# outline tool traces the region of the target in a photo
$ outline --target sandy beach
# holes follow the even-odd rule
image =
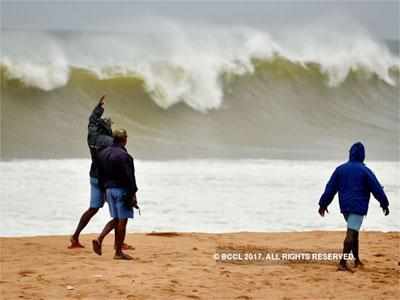
[[[1,21],[0,40],[0,300],[364,300],[400,300],[400,101],[400,0],[367,0],[226,1],[0,0]],[[104,241],[101,256],[100,245],[94,239],[112,219],[119,220]],[[341,261],[346,232],[345,252],[354,251],[357,260]],[[128,232],[125,240],[132,248],[121,253],[122,232]],[[118,255],[114,253],[114,231],[118,241]],[[69,249],[70,244],[78,246],[78,239],[85,247]],[[126,207],[128,199],[135,208],[134,213]]]
[[[290,263],[284,264],[235,261],[216,262],[215,254],[218,249],[245,249],[274,252],[291,250],[328,252],[334,249],[340,249],[344,233],[340,232],[313,231],[293,233],[243,233],[221,234],[188,233],[154,234],[129,234],[126,241],[136,248],[129,253],[136,258],[132,261],[116,261],[112,259],[113,254],[112,250],[113,236],[106,237],[102,256],[95,255],[91,249],[91,240],[95,235],[85,235],[80,238],[86,249],[67,250],[68,236],[8,238],[1,238],[1,299],[263,299],[400,299],[399,277],[400,273],[399,232],[382,233],[378,232],[361,232],[361,257],[365,264],[364,269],[355,269],[354,273],[336,271],[336,266],[331,263]]]

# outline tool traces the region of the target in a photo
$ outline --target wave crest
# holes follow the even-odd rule
[[[29,33],[4,32],[5,42],[8,46],[3,53],[1,60],[2,71],[8,79],[21,81],[24,85],[48,91],[67,85],[74,69],[82,69],[92,74],[100,81],[120,77],[134,77],[142,79],[144,87],[154,101],[162,108],[167,108],[179,102],[184,102],[195,110],[204,111],[219,108],[223,100],[224,78],[256,73],[257,67],[256,61],[264,62],[266,68],[275,68],[274,72],[282,72],[279,61],[283,61],[291,71],[301,68],[306,72],[316,66],[326,85],[334,87],[346,81],[350,74],[360,72],[368,77],[375,76],[389,85],[396,85],[396,77],[393,72],[398,73],[400,66],[400,59],[363,31],[349,35],[328,30],[300,35],[293,34],[290,38],[274,37],[269,33],[254,29],[241,27],[228,28],[220,26],[206,26],[201,28],[181,25],[175,22],[165,21],[161,30],[153,30],[146,24],[147,30],[124,34],[85,34],[81,33],[67,34],[52,34],[40,33],[40,39]],[[26,39],[40,41],[40,51],[34,56],[18,54],[15,50],[26,44]]]

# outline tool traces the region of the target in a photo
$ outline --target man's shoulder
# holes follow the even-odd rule
[[[129,162],[133,162],[133,158],[132,155],[130,155],[127,151],[123,152],[125,153],[125,159],[129,161]]]
[[[133,160],[132,156],[127,152],[125,148],[113,144],[102,149],[99,153],[99,155],[103,156],[107,156],[109,159],[116,160],[125,160],[123,161],[130,160],[134,161]]]
[[[348,172],[353,172],[357,170],[363,172],[368,172],[370,171],[366,165],[364,163],[360,162],[355,162],[349,161],[342,164],[337,168],[339,170],[337,171]]]
[[[342,163],[336,167],[336,171],[340,171],[344,169],[349,166],[349,162],[344,162]]]
[[[131,159],[131,157],[127,151],[123,148],[118,146],[113,145],[109,147],[114,155],[115,155],[115,158],[123,160]]]
[[[96,147],[103,148],[103,147],[107,147],[111,146],[113,142],[113,138],[111,136],[104,134],[99,134],[96,139]]]

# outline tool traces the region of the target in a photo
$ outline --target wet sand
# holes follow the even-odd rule
[[[68,236],[9,238],[0,238],[1,260],[1,276],[0,281],[1,299],[178,299],[354,299],[400,299],[400,256],[399,252],[400,232],[360,232],[360,255],[365,265],[363,269],[354,269],[354,273],[337,271],[335,263],[291,263],[285,264],[242,261],[216,262],[214,253],[221,248],[235,250],[241,249],[276,252],[295,251],[329,252],[333,249],[341,249],[345,232],[312,231],[312,232],[280,233],[243,233],[221,234],[188,233],[172,234],[129,234],[126,241],[136,249],[128,251],[135,259],[131,261],[113,261],[113,236],[108,236],[103,244],[103,256],[94,255],[91,248],[91,240],[95,235],[83,235],[80,240],[87,248],[68,250]]]

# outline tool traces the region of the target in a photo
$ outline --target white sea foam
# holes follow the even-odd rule
[[[352,70],[361,70],[370,75],[374,74],[389,85],[394,85],[395,81],[390,74],[391,68],[400,68],[399,58],[391,53],[386,47],[367,32],[361,29],[346,30],[346,26],[340,29],[324,24],[313,24],[309,28],[295,29],[284,34],[271,33],[266,30],[237,26],[194,24],[186,24],[160,18],[156,19],[136,20],[134,25],[124,24],[125,33],[71,33],[65,34],[43,33],[3,32],[4,46],[1,62],[6,68],[8,76],[23,81],[26,85],[36,87],[47,91],[64,86],[68,82],[71,66],[86,69],[101,79],[107,79],[119,76],[137,76],[143,78],[145,87],[159,106],[166,108],[178,102],[184,102],[193,108],[202,111],[219,108],[223,99],[223,87],[220,81],[222,73],[242,74],[254,72],[253,59],[271,60],[278,56],[305,67],[311,63],[318,65],[321,72],[328,76],[328,85],[335,86],[343,82]],[[34,52],[27,53],[21,50],[29,42]]]
[[[219,160],[159,161],[136,161],[135,167],[139,189],[138,200],[142,210],[142,215],[129,222],[129,232],[173,231],[225,232],[238,231],[291,231],[345,229],[345,223],[339,211],[337,198],[331,204],[329,216],[322,218],[317,213],[319,198],[337,162],[250,160],[227,161]],[[90,160],[26,160],[20,161],[0,162],[0,236],[23,236],[72,233],[81,215],[89,204],[89,181],[88,174]],[[377,201],[371,198],[369,212],[363,225],[363,230],[380,230],[385,231],[400,230],[399,217],[400,209],[399,162],[371,162],[367,165],[372,168],[384,186],[390,202],[391,213],[388,217],[384,217]],[[107,204],[94,218],[84,232],[99,232],[109,219]]]

